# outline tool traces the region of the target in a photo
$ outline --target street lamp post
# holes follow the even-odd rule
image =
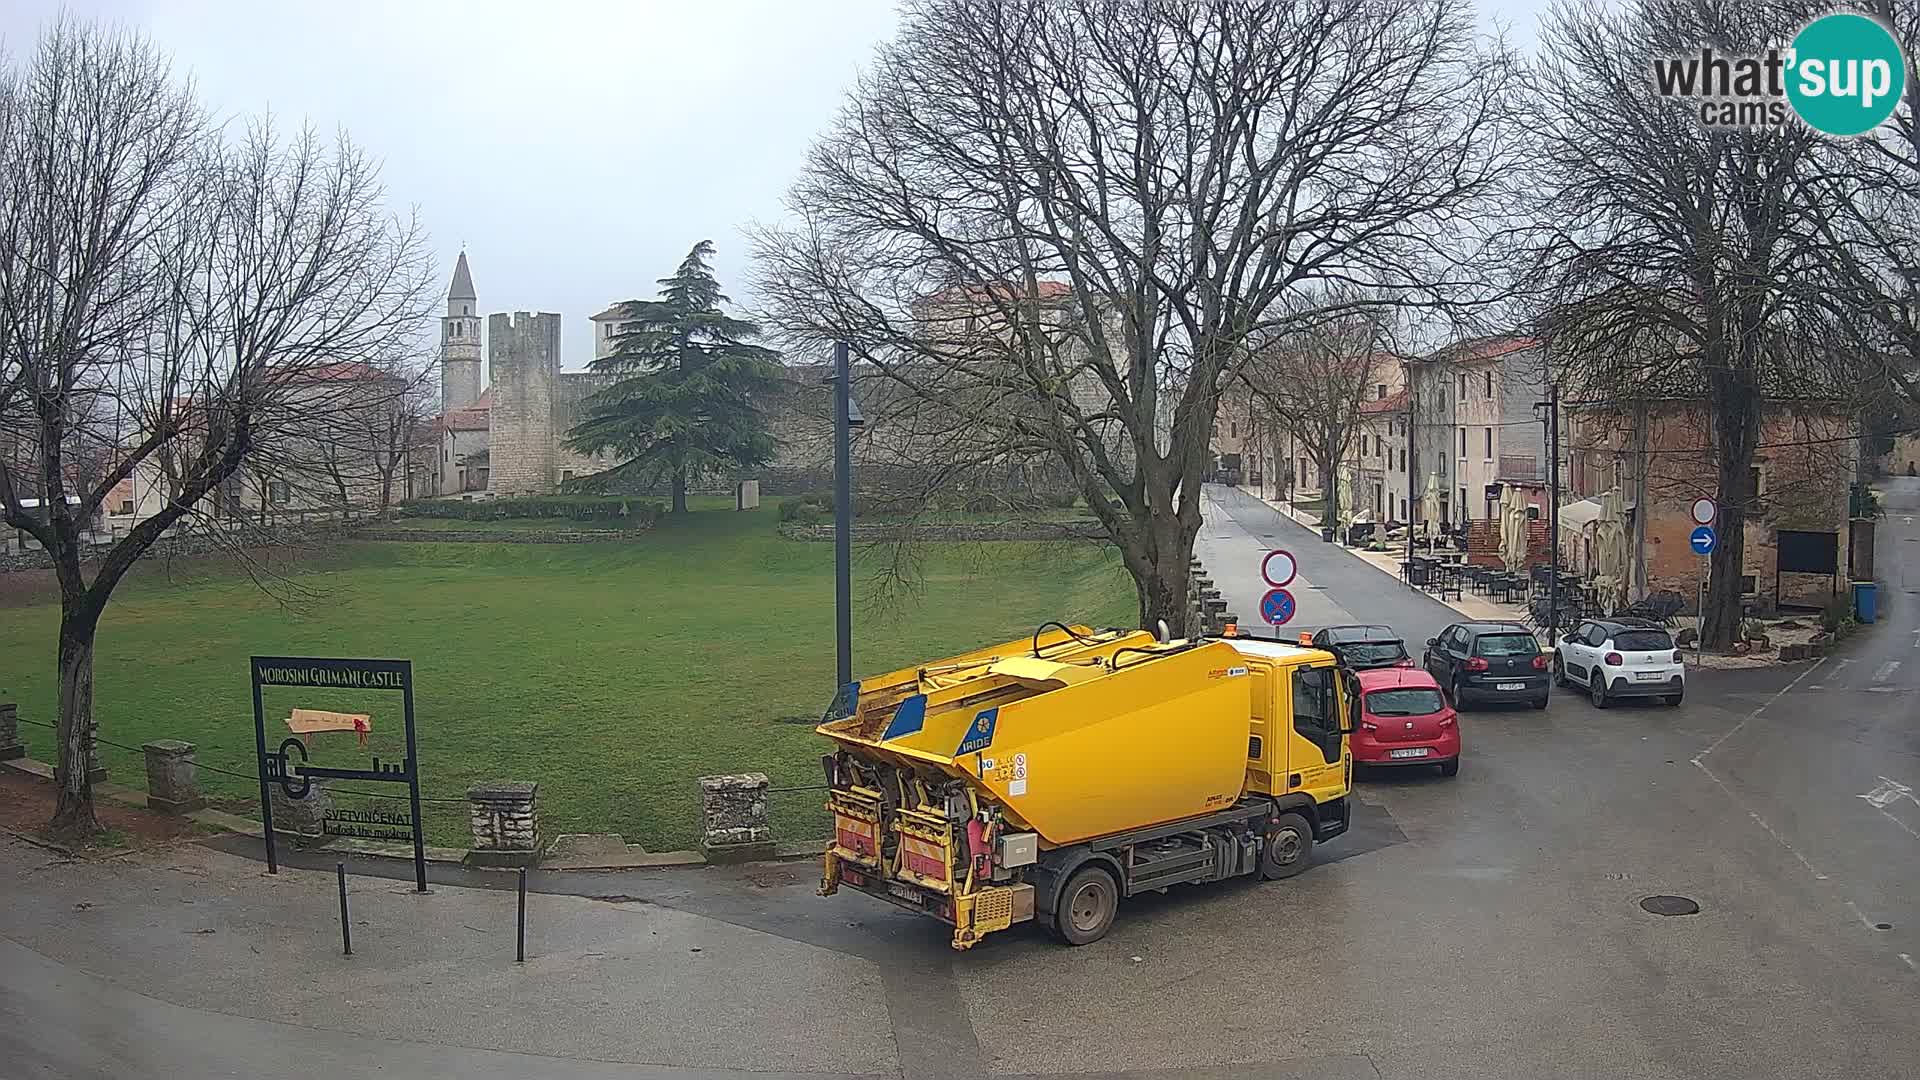
[[[833,346],[833,373],[829,380],[833,384],[834,406],[833,448],[834,452],[835,554],[836,570],[836,676],[838,693],[846,694],[852,685],[851,606],[851,529],[853,510],[851,475],[851,431],[865,422],[851,395],[849,344],[841,340]]]

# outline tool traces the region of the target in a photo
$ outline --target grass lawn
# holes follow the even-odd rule
[[[246,659],[251,654],[399,657],[413,660],[421,767],[426,795],[462,799],[469,782],[486,779],[538,780],[543,833],[609,831],[655,850],[692,846],[696,836],[695,776],[732,771],[766,771],[777,786],[817,784],[824,743],[810,729],[833,693],[833,545],[780,540],[773,508],[734,514],[713,498],[636,542],[582,545],[359,543],[289,574],[302,593],[283,604],[243,577],[207,569],[191,582],[149,566],[122,586],[103,617],[96,661],[96,709],[103,737],[132,746],[163,736],[195,742],[202,764],[246,774],[247,780],[202,770],[203,785],[235,807],[252,806],[253,739]],[[928,547],[918,596],[885,608],[862,604],[855,621],[855,676],[1018,636],[1048,618],[1108,625],[1133,621],[1134,593],[1113,552],[1088,545],[995,543]],[[54,653],[58,605],[42,602],[0,611],[0,699],[18,701],[23,720],[51,720],[55,704]],[[266,699],[270,744],[285,736],[280,721],[293,706],[370,712],[375,720],[371,752],[393,761],[403,752],[397,695],[269,688]],[[818,792],[774,794],[776,834],[794,840],[824,833]],[[430,806],[429,833],[439,843],[466,845],[464,804]],[[326,764],[365,763],[350,734],[316,736],[313,756]],[[104,753],[116,781],[141,784],[140,756],[110,749]],[[22,727],[35,757],[51,757],[52,732],[28,724]]]

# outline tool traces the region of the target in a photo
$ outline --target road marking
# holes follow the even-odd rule
[[[1903,960],[1910,969],[1920,971],[1920,965],[1917,965],[1913,957],[1905,952],[1897,954],[1899,958]]]
[[[1879,784],[1868,792],[1855,796],[1868,802],[1885,817],[1910,835],[1920,840],[1920,832],[1889,811],[1887,807],[1903,799],[1920,806],[1920,797],[1916,797],[1912,787],[1881,775]]]
[[[1757,707],[1739,722],[1691,759],[1691,764],[1698,768],[1740,808],[1783,848],[1793,855],[1816,880],[1827,881],[1829,876],[1817,870],[1807,858],[1756,812],[1752,809],[1705,764],[1704,759],[1749,722],[1760,715],[1769,706],[1796,688],[1799,684],[1824,666],[1827,660],[1823,657],[1801,673],[1796,678]]]
[[[1872,920],[1867,918],[1853,901],[1849,900],[1845,904],[1853,913],[1863,926],[1870,930],[1875,929],[1875,925]]]
[[[1882,664],[1873,677],[1873,681],[1884,683],[1900,667],[1901,661],[1893,660]]]

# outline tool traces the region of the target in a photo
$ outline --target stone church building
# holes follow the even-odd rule
[[[493,380],[483,388],[481,327],[474,284],[464,251],[456,264],[442,320],[440,449],[435,474],[435,490],[442,496],[483,493],[503,496],[553,494],[568,480],[602,470],[614,463],[603,455],[581,455],[565,448],[562,441],[577,419],[581,400],[606,383],[605,377],[586,371],[561,370],[561,316],[553,313],[494,313],[487,318],[486,359]]]

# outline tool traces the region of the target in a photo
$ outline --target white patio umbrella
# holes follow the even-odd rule
[[[1440,507],[1437,477],[1429,475],[1426,490],[1422,497],[1421,512],[1425,520],[1424,531],[1431,549],[1433,539],[1439,527]]]
[[[1608,611],[1615,611],[1624,603],[1627,583],[1627,539],[1623,496],[1617,487],[1608,491],[1601,499],[1601,510],[1594,523],[1593,565],[1596,600]]]
[[[1502,492],[1499,511],[1500,515],[1501,556],[1508,572],[1517,574],[1523,572],[1528,556],[1528,523],[1525,498],[1515,487],[1507,486]]]

